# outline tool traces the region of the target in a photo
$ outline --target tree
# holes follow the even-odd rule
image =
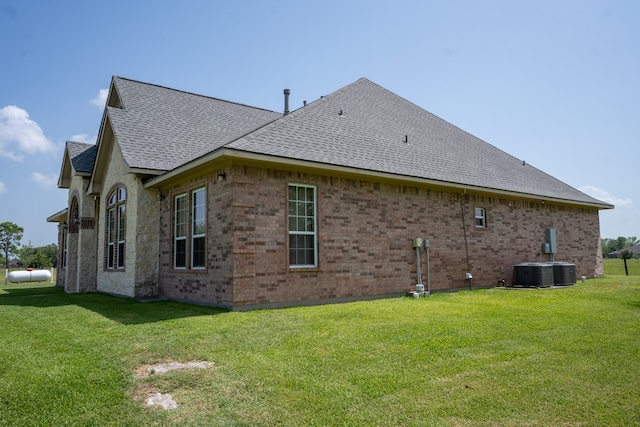
[[[22,237],[24,231],[23,228],[11,222],[2,222],[0,225],[0,247],[4,255],[5,261],[5,279],[8,275],[10,258],[10,254],[15,254],[19,248],[19,243]]]
[[[35,248],[29,243],[23,246],[19,253],[20,261],[27,267],[36,268],[40,268],[56,266],[57,262],[57,245],[53,244]]]
[[[24,232],[23,228],[11,222],[0,223],[0,244],[5,260],[7,266],[10,260],[10,255],[16,254],[19,248],[19,244]]]

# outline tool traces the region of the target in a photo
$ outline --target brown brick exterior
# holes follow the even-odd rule
[[[548,261],[550,256],[540,252],[546,228],[556,228],[558,249],[555,260],[575,263],[578,276],[595,277],[603,274],[600,246],[598,210],[547,203],[440,190],[429,188],[254,167],[236,165],[228,168],[226,181],[218,182],[216,172],[164,189],[160,225],[160,294],[173,299],[238,308],[297,304],[327,300],[370,297],[405,293],[416,285],[416,258],[412,243],[414,236],[429,239],[431,290],[441,290],[494,285],[500,280],[512,281],[513,265],[523,262]],[[175,195],[203,186],[207,188],[207,268],[203,270],[173,270],[173,199]],[[288,264],[287,191],[288,183],[311,184],[317,186],[319,266],[311,269],[290,269]],[[486,208],[487,228],[475,228],[474,207]],[[426,254],[421,257],[423,281],[426,287]],[[474,275],[471,283],[464,278],[467,271]],[[466,230],[466,246],[462,215],[463,211]]]

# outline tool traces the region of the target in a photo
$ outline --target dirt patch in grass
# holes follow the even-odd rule
[[[156,374],[161,374],[176,370],[193,369],[207,369],[213,366],[215,362],[203,361],[193,361],[189,362],[175,362],[152,364],[143,365],[135,371],[134,376],[137,378],[144,378]]]
[[[169,372],[179,370],[207,369],[213,366],[214,362],[204,361],[193,361],[189,362],[173,362],[144,365],[135,370],[134,374],[135,378],[141,379],[146,378],[152,375],[160,375]],[[176,409],[178,406],[170,393],[161,393],[157,387],[151,384],[143,384],[134,397],[136,401],[142,401],[143,406],[149,407],[156,405],[161,406],[164,410]]]

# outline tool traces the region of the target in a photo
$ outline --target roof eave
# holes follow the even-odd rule
[[[141,175],[147,175],[156,176],[161,175],[168,171],[164,170],[141,168],[132,167],[128,169],[130,173]]]
[[[145,184],[145,188],[156,188],[161,187],[166,183],[186,175],[192,174],[194,169],[200,168],[211,162],[222,160],[226,158],[296,167],[349,175],[362,175],[377,179],[410,182],[458,190],[464,193],[468,191],[478,193],[495,194],[543,202],[564,204],[601,209],[614,209],[613,205],[602,203],[593,203],[584,201],[545,196],[541,195],[490,188],[404,175],[355,168],[268,155],[228,148],[222,148],[151,179]]]
[[[53,222],[51,223],[57,222],[61,222],[66,220],[68,216],[68,208],[65,208],[60,211],[50,216],[45,220],[48,222]]]

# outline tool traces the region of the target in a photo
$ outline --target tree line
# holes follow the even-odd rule
[[[18,259],[23,268],[40,268],[57,267],[57,260],[58,248],[56,244],[51,244],[40,247],[34,247],[29,243],[21,246],[20,243],[25,229],[11,222],[2,222],[0,225],[0,248],[2,253],[0,255],[0,264],[7,266],[11,260]]]

